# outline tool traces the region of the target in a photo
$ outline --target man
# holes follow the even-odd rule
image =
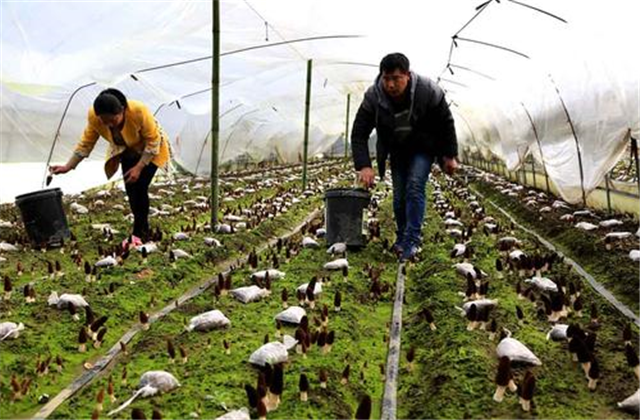
[[[436,159],[445,173],[452,174],[457,167],[457,143],[454,122],[442,89],[430,80],[411,71],[408,58],[400,53],[392,53],[384,57],[380,64],[380,72],[374,84],[366,92],[353,124],[352,137],[352,155],[359,179],[367,188],[373,186],[375,176],[369,155],[368,140],[374,127],[377,132],[377,160],[380,178],[384,178],[386,158],[390,158],[393,187],[393,207],[397,226],[396,239],[393,249],[402,261],[412,259],[418,251],[421,241],[421,227],[425,212],[426,194],[425,190],[432,164]]]

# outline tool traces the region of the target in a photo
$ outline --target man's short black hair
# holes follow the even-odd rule
[[[410,63],[408,58],[402,53],[397,52],[395,53],[391,53],[387,55],[381,60],[380,65],[380,73],[389,73],[394,71],[397,69],[403,72],[409,72],[410,67]]]

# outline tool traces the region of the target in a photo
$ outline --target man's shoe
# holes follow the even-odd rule
[[[404,250],[401,244],[397,243],[396,243],[392,246],[391,251],[393,253],[399,257],[402,255]]]
[[[415,260],[415,259],[417,255],[421,250],[422,249],[418,246],[410,246],[403,251],[400,257],[400,261],[402,262],[411,261]]]

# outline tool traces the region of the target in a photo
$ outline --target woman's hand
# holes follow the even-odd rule
[[[49,167],[49,172],[54,175],[63,174],[68,172],[72,169],[69,165],[65,164],[66,165],[54,165]]]
[[[137,182],[144,167],[145,166],[139,163],[138,163],[124,174],[124,178],[126,183],[133,183]]]

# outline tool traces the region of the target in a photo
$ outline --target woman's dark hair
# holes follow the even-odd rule
[[[390,53],[383,58],[380,63],[380,73],[389,73],[394,71],[397,69],[403,72],[409,72],[410,67],[410,63],[408,58],[404,54],[400,53]]]
[[[108,114],[115,115],[127,108],[127,100],[124,94],[120,91],[114,88],[110,88],[102,91],[95,99],[93,105],[94,111],[96,115],[103,115]]]

